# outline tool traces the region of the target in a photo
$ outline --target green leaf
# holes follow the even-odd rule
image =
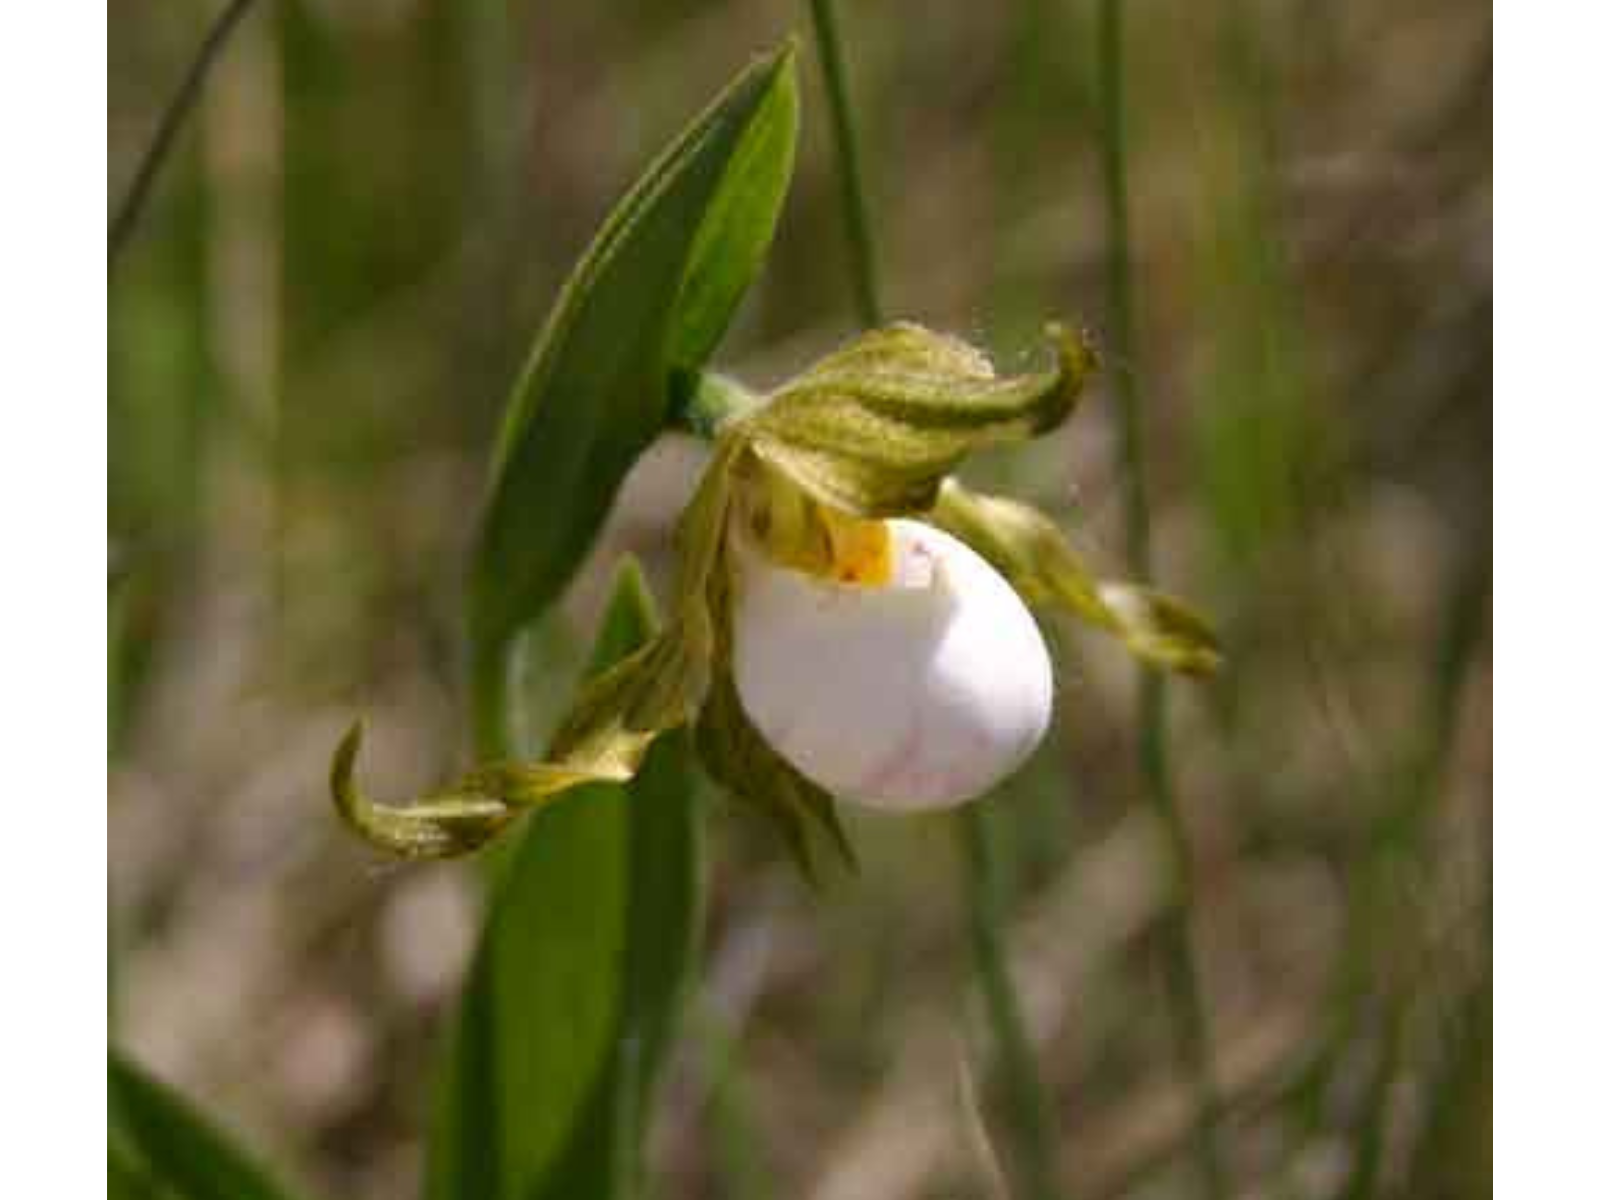
[[[758,274],[772,240],[791,178],[799,126],[799,103],[792,58],[796,45],[792,41],[774,56],[771,82],[760,113],[750,120],[696,234],[685,279],[674,310],[669,359],[673,370],[689,374],[707,361],[725,333],[744,294]]]
[[[112,1200],[132,1200],[136,1197],[159,1197],[163,1200],[288,1200],[292,1195],[239,1149],[228,1135],[210,1123],[192,1105],[113,1049],[108,1053],[109,1147],[108,1183]]]
[[[455,1024],[430,1150],[428,1195],[436,1200],[535,1200],[542,1197],[610,1197],[630,1190],[651,1089],[674,1029],[694,953],[701,908],[701,812],[686,729],[658,738],[632,784],[583,786],[532,816],[498,881]],[[648,641],[656,623],[637,565],[626,563],[621,571],[595,650],[592,673],[597,675]]]
[[[610,215],[567,283],[536,343],[509,405],[473,571],[471,608],[476,639],[501,648],[560,594],[587,553],[630,466],[667,424],[671,379],[698,370],[718,342],[765,255],[790,178],[798,118],[793,45],[789,44],[745,70],[652,166]]]

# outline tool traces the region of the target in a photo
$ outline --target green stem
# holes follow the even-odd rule
[[[1378,1039],[1379,1061],[1361,1106],[1361,1119],[1355,1142],[1355,1163],[1348,1180],[1340,1195],[1341,1200],[1367,1200],[1377,1194],[1384,1154],[1386,1132],[1391,1119],[1393,1090],[1401,1066],[1401,1046],[1404,1020],[1398,999],[1389,1003],[1382,1016]]]
[[[1219,1108],[1208,1026],[1192,942],[1193,888],[1190,874],[1191,846],[1173,788],[1167,752],[1165,683],[1158,674],[1146,667],[1141,676],[1138,706],[1138,754],[1144,792],[1161,825],[1171,869],[1174,902],[1161,928],[1164,976],[1174,1010],[1178,1045],[1200,1109],[1193,1142],[1210,1200],[1230,1197],[1218,1135]],[[1151,577],[1151,539],[1142,426],[1142,400],[1136,378],[1129,367],[1134,343],[1133,295],[1127,186],[1122,44],[1122,8],[1120,0],[1101,0],[1097,21],[1102,123],[1101,159],[1109,245],[1108,339],[1114,364],[1111,377],[1119,423],[1127,564],[1138,579]]]
[[[517,637],[493,636],[475,628],[469,631],[470,652],[468,678],[473,746],[480,761],[511,759],[525,750],[518,732],[511,690],[511,678],[516,658]],[[668,424],[677,430],[709,442],[725,420],[757,404],[760,399],[732,377],[709,371],[698,371],[674,380],[673,410]]]
[[[677,379],[669,426],[706,441],[713,441],[721,425],[728,419],[757,405],[760,398],[732,377],[712,371],[698,371]]]
[[[878,290],[874,250],[863,185],[853,114],[848,95],[836,18],[831,0],[811,0],[810,4],[828,100],[828,109],[834,137],[842,207],[851,244],[852,277],[859,322],[870,329],[883,324],[883,313]]]
[[[1003,954],[1003,921],[987,815],[968,808],[959,828],[969,869],[969,921],[974,957],[987,1014],[996,1038],[998,1080],[1019,1144],[1019,1165],[1036,1200],[1056,1195],[1053,1144],[1054,1119],[1020,1015],[1020,1009]],[[841,200],[851,233],[852,267],[860,324],[871,328],[884,322],[876,285],[873,243],[864,199],[852,121],[831,0],[812,0],[811,6],[818,37],[841,180]]]
[[[1363,1119],[1354,1138],[1355,1164],[1341,1200],[1370,1200],[1379,1193],[1395,1084],[1399,1080],[1409,994],[1390,994],[1373,971],[1373,958],[1404,952],[1405,942],[1395,942],[1393,913],[1407,908],[1410,896],[1396,878],[1415,879],[1404,867],[1419,855],[1419,844],[1445,787],[1444,775],[1456,737],[1462,698],[1485,619],[1492,586],[1492,564],[1489,555],[1470,550],[1454,584],[1420,721],[1420,743],[1403,742],[1397,754],[1398,795],[1374,832],[1371,846],[1356,875],[1351,933],[1345,952],[1344,981],[1336,1003],[1334,1050],[1323,1063],[1325,1071],[1346,1054],[1358,1031],[1360,1006],[1375,996],[1382,1006],[1378,1038],[1380,1058],[1362,1107]],[[1468,540],[1474,547],[1488,544],[1482,530]]]
[[[1138,383],[1129,366],[1133,337],[1131,240],[1127,193],[1121,50],[1121,0],[1101,0],[1098,21],[1102,122],[1101,161],[1108,234],[1108,329],[1116,359],[1110,375],[1118,403],[1126,545],[1129,568],[1145,578],[1150,568],[1149,508],[1144,476],[1144,454]]]
[[[108,264],[114,263],[130,237],[161,168],[169,155],[178,133],[200,98],[206,78],[234,30],[250,8],[254,0],[233,0],[214,19],[177,90],[163,111],[154,137],[142,155],[131,182],[111,220],[108,236]]]
[[[498,761],[512,757],[515,745],[510,698],[511,648],[512,640],[473,636],[470,644],[469,683],[473,746],[480,761]]]
[[[1058,1195],[1054,1132],[1049,1099],[1034,1057],[1005,958],[1003,936],[1005,890],[998,869],[991,813],[984,805],[965,806],[960,815],[961,840],[970,879],[969,927],[979,984],[993,1031],[1004,1110],[1017,1142],[1016,1168],[1022,1185],[1020,1195],[1046,1200]]]

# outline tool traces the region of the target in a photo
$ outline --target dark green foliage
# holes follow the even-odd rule
[[[720,337],[764,256],[788,182],[798,121],[792,46],[754,64],[674,143],[615,209],[568,282],[537,342],[505,416],[493,493],[484,519],[471,589],[474,636],[487,647],[501,647],[561,593],[581,564],[630,466],[667,424],[671,376],[699,368]]]
[[[626,787],[592,786],[577,790],[532,818],[501,875],[457,1017],[431,1148],[428,1194],[435,1199],[530,1200],[534,1197],[603,1197],[629,1194],[650,1091],[672,1032],[700,921],[701,808],[686,732],[663,736],[651,749],[639,777]],[[595,674],[647,640],[656,624],[642,579],[631,563],[622,570],[593,658]]]
[[[115,1049],[108,1057],[109,1131],[109,1195],[114,1200],[160,1197],[164,1200],[290,1200],[293,1194],[282,1187],[180,1096],[142,1071]]]

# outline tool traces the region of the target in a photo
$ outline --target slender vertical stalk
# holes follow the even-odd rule
[[[510,707],[510,676],[513,658],[508,639],[484,637],[475,630],[470,638],[469,699],[474,752],[482,760],[498,760],[511,757],[515,748]]]
[[[979,984],[994,1036],[1002,1103],[1016,1142],[1015,1169],[1020,1178],[1019,1195],[1039,1200],[1058,1196],[1053,1123],[1049,1099],[1038,1069],[1006,962],[1003,938],[1004,890],[996,857],[991,812],[980,804],[965,806],[960,815],[961,839],[970,881],[968,918]]]
[[[1397,752],[1398,795],[1381,818],[1366,858],[1359,866],[1355,894],[1360,898],[1351,920],[1352,934],[1346,952],[1346,981],[1338,1000],[1336,1053],[1346,1050],[1359,1027],[1358,1014],[1362,1001],[1376,997],[1381,1006],[1376,1040],[1380,1056],[1362,1104],[1363,1118],[1354,1137],[1354,1165],[1340,1200],[1370,1200],[1380,1192],[1396,1083],[1400,1077],[1409,996],[1388,993],[1375,977],[1374,958],[1404,952],[1407,944],[1390,933],[1391,914],[1408,905],[1396,876],[1414,885],[1416,874],[1401,867],[1415,860],[1430,817],[1444,794],[1446,769],[1455,740],[1462,700],[1485,619],[1493,580],[1489,555],[1469,551],[1453,586],[1419,721],[1420,735],[1406,738]],[[1487,545],[1481,530],[1468,544]],[[1421,936],[1415,927],[1401,934]]]
[[[163,111],[153,138],[141,157],[129,186],[111,219],[108,235],[108,265],[115,261],[131,235],[157,176],[168,156],[178,133],[199,99],[207,76],[234,29],[249,10],[253,0],[232,0],[214,19],[177,90]]]
[[[969,928],[981,994],[996,1043],[996,1068],[1006,1113],[1018,1143],[1017,1166],[1028,1198],[1050,1200],[1057,1195],[1054,1155],[1054,1119],[1022,1018],[1017,996],[1005,961],[1003,903],[989,813],[971,806],[960,816],[959,831],[969,876]],[[841,182],[841,201],[851,234],[852,274],[860,323],[870,328],[883,322],[883,314],[877,290],[873,240],[867,212],[832,0],[812,0],[811,7],[818,38]]]
[[[849,100],[837,25],[832,0],[809,0],[828,99],[828,109],[834,137],[843,212],[851,245],[852,278],[859,322],[870,329],[883,323],[883,313],[878,290],[874,248],[861,173],[853,113]]]
[[[1141,675],[1138,706],[1138,756],[1144,791],[1164,830],[1173,883],[1173,905],[1162,927],[1164,973],[1175,1014],[1177,1040],[1200,1110],[1194,1145],[1210,1200],[1230,1197],[1217,1131],[1219,1110],[1208,1028],[1190,932],[1193,907],[1189,837],[1176,802],[1167,754],[1165,681],[1146,667]],[[1098,62],[1102,131],[1100,140],[1109,255],[1108,338],[1115,366],[1111,374],[1120,430],[1127,566],[1139,578],[1151,577],[1150,515],[1146,485],[1140,388],[1132,371],[1134,328],[1124,109],[1121,0],[1101,0],[1098,12]]]

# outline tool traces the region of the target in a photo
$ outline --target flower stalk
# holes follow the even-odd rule
[[[860,325],[870,329],[883,324],[884,316],[877,280],[876,259],[857,142],[854,110],[850,102],[837,21],[832,0],[811,0],[810,4],[828,101],[827,105],[835,145],[842,209],[849,236],[853,291]]]
[[[1194,1146],[1209,1200],[1226,1200],[1230,1195],[1218,1134],[1220,1108],[1207,1019],[1192,940],[1193,907],[1192,848],[1174,790],[1167,753],[1165,679],[1147,665],[1141,672],[1138,697],[1138,758],[1145,795],[1164,832],[1173,888],[1173,905],[1161,928],[1163,969],[1175,1015],[1178,1042],[1199,1110]],[[1126,556],[1130,569],[1140,578],[1149,577],[1152,555],[1142,422],[1142,399],[1136,376],[1129,367],[1134,351],[1133,295],[1124,108],[1122,6],[1120,0],[1100,0],[1097,22],[1101,119],[1101,171],[1109,241],[1108,336],[1116,360],[1110,376],[1119,430]]]
[[[504,641],[477,636],[472,638],[469,648],[468,680],[471,733],[475,752],[481,760],[497,760],[510,757],[514,752],[515,733],[510,705],[511,653]]]
[[[995,843],[994,814],[982,806],[969,806],[959,814],[960,841],[968,875],[968,928],[981,996],[994,1040],[1001,1102],[1016,1140],[1016,1170],[1021,1186],[1018,1193],[1033,1200],[1047,1200],[1060,1194],[1053,1109],[1023,1017],[1018,996],[1006,962],[1004,935],[1006,897]]]
[[[154,137],[142,154],[131,181],[110,222],[108,233],[108,266],[114,266],[136,227],[155,182],[174,145],[178,134],[201,98],[206,80],[236,28],[251,8],[255,0],[232,0],[214,18],[182,81],[161,115]]]

